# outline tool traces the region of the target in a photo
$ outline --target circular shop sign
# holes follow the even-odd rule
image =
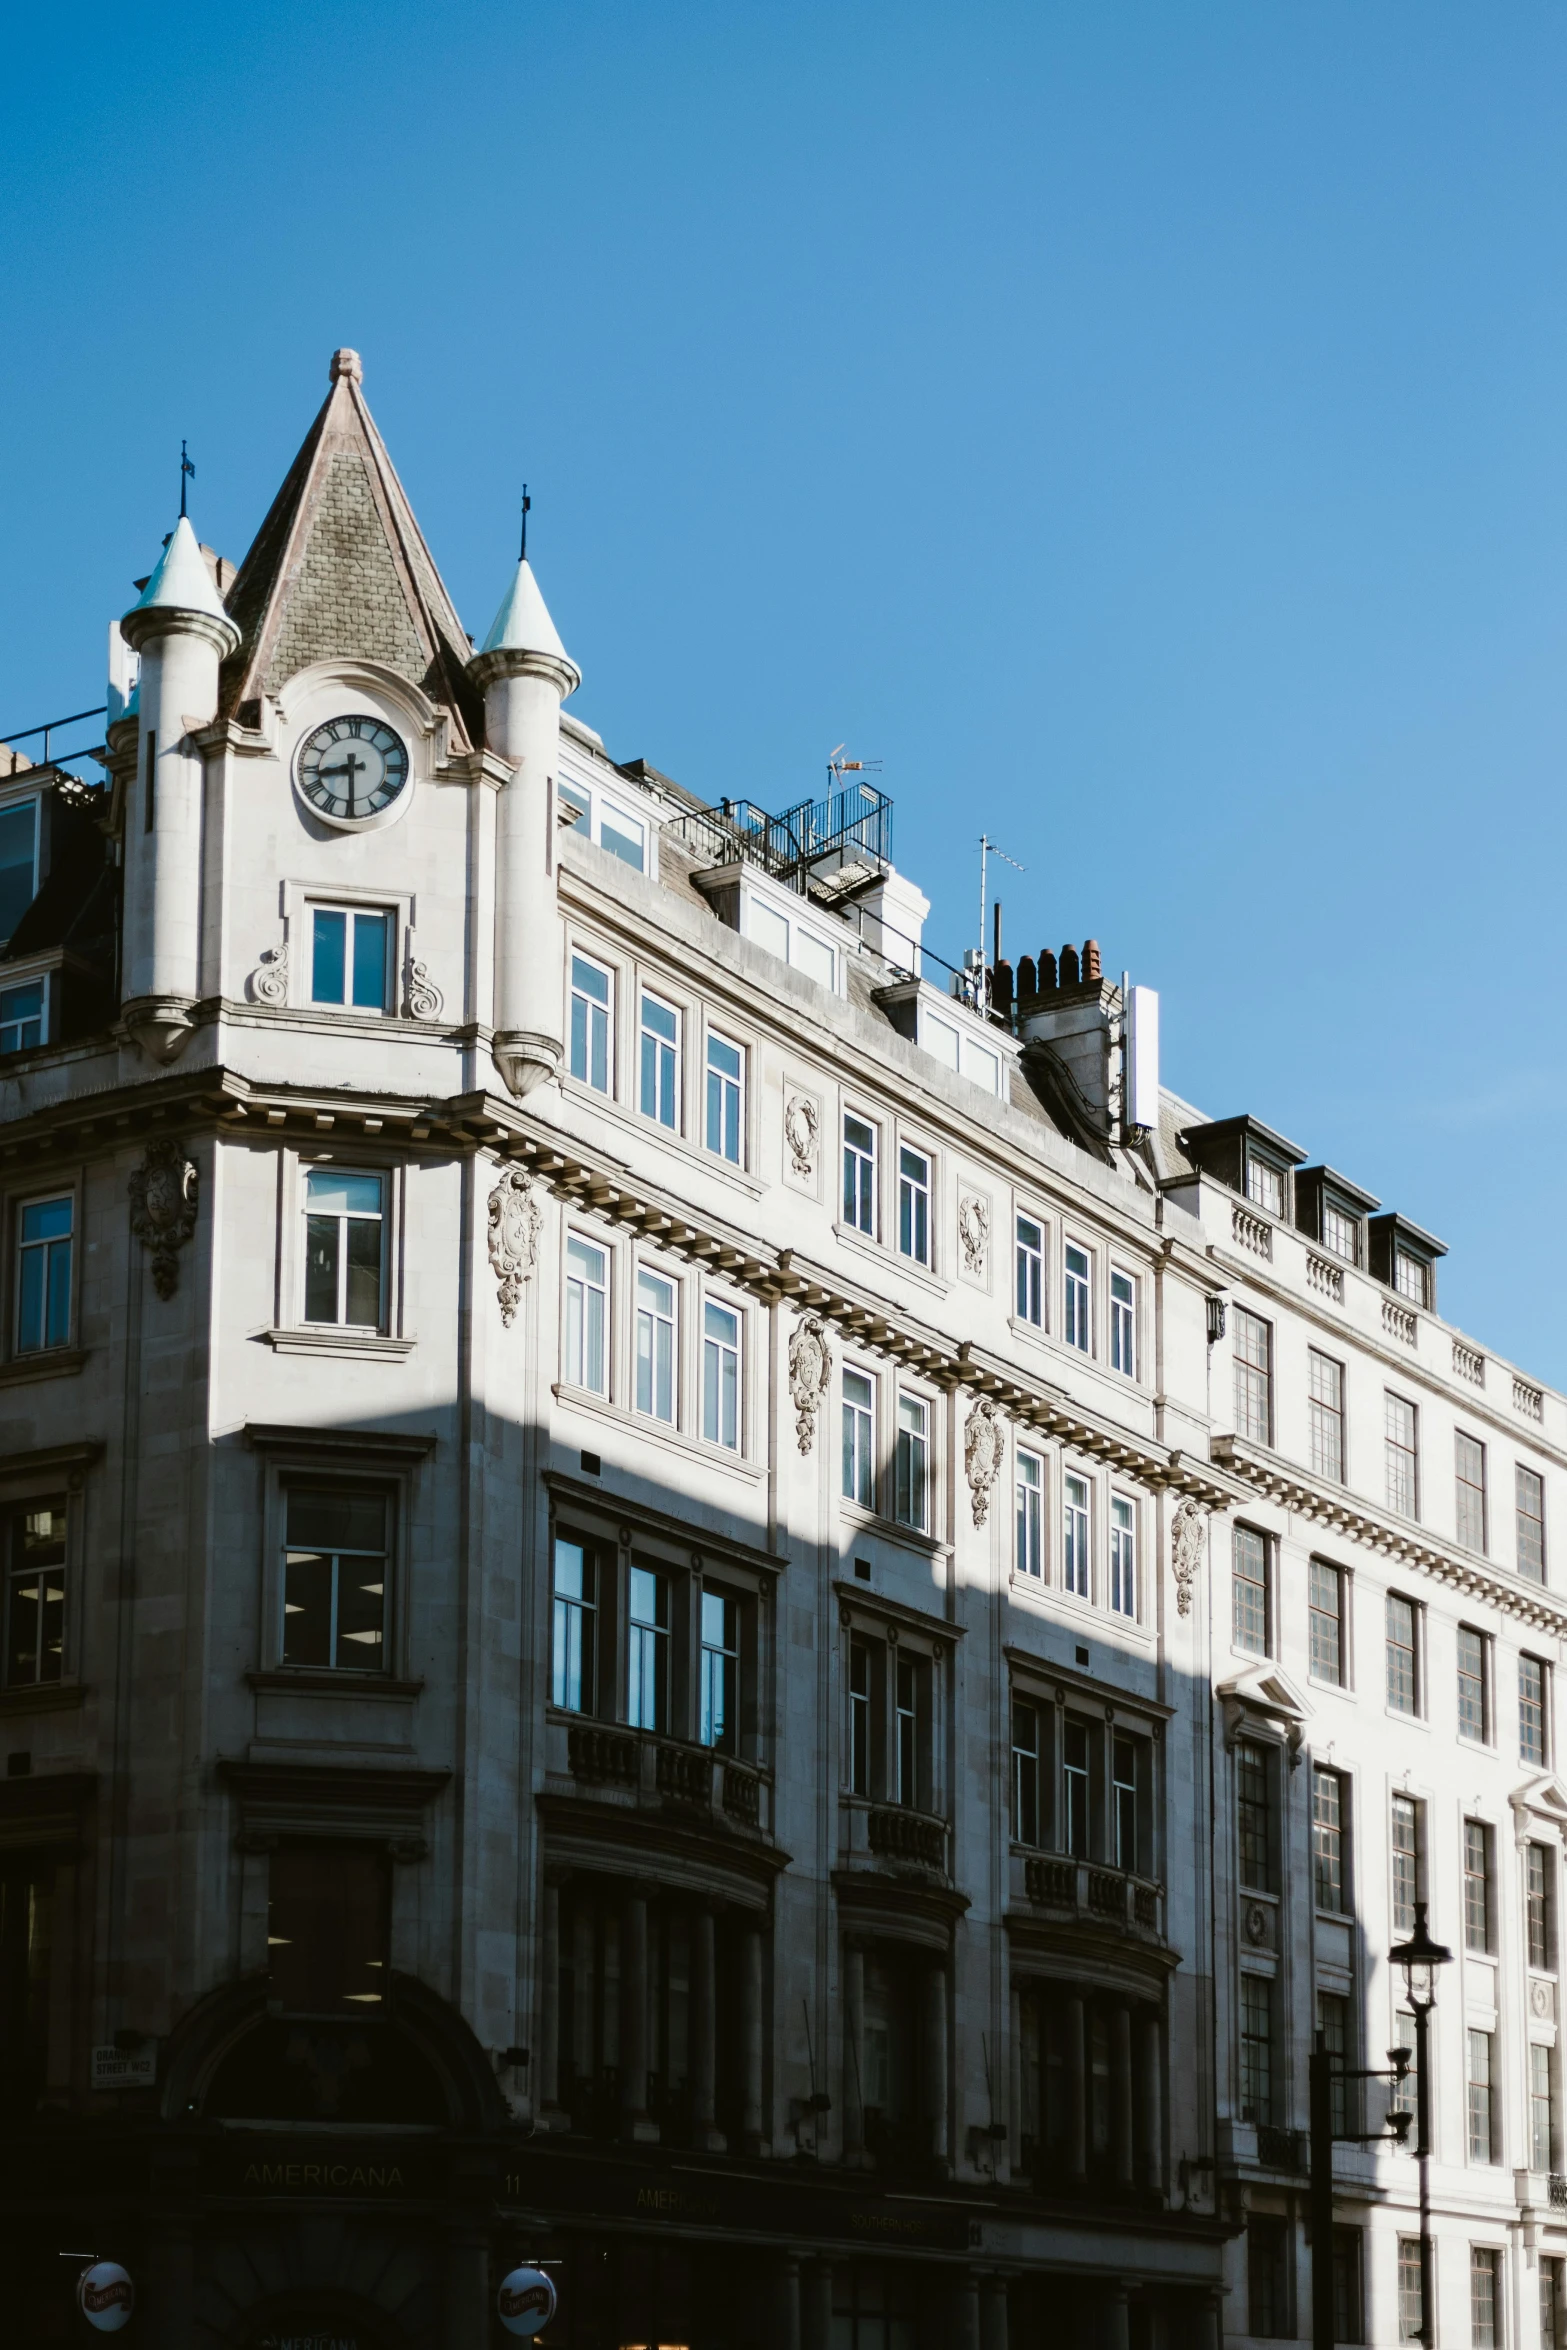
[[[78,2305],[88,2323],[97,2330],[112,2334],[124,2327],[133,2315],[136,2291],[127,2269],[117,2263],[105,2261],[89,2266],[79,2278],[77,2289]]]
[[[532,2338],[548,2324],[556,2311],[557,2296],[554,2284],[546,2273],[530,2265],[512,2270],[500,2283],[497,2301],[498,2315],[504,2328],[514,2336]]]

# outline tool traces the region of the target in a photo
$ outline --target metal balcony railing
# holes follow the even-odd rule
[[[751,862],[803,896],[815,868],[835,856],[884,870],[891,857],[892,801],[881,789],[861,781],[801,803],[774,817],[747,800],[723,800],[717,808],[692,811],[671,820],[665,830],[716,864]]]

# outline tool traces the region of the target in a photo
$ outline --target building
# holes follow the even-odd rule
[[[112,640],[103,783],[15,763],[0,790],[0,1149],[8,1216],[0,1492],[6,1511],[0,1822],[0,2282],[24,2344],[64,2338],[75,2251],[124,2260],[159,2350],[258,2350],[288,2340],[419,2350],[482,2340],[505,2268],[542,2258],[560,2283],[549,2343],[860,2350],[1045,2344],[1164,2350],[1295,2336],[1307,2040],[1315,2020],[1366,2063],[1400,2026],[1384,1953],[1418,1884],[1439,1929],[1485,1912],[1438,2012],[1442,2320],[1491,2277],[1502,2341],[1534,2344],[1554,2234],[1556,1792],[1549,1731],[1558,1615],[1543,1568],[1567,1413],[1435,1319],[1436,1242],[1248,1118],[1214,1125],[1158,1086],[1156,1001],[1104,979],[1095,945],[952,974],[922,943],[926,899],[892,864],[889,802],[847,775],[784,816],[698,799],[561,708],[580,681],[524,560],[476,652],[365,408],[357,357],[336,353],[327,400],[238,571],[179,524]],[[1339,2169],[1345,2338],[1390,2339],[1413,2164],[1346,2146]]]
[[[1554,1680],[1567,1614],[1552,1591],[1567,1421],[1562,1399],[1442,1321],[1436,1311],[1440,1242],[1254,1119],[1236,1118],[1185,1133],[1209,1260],[1227,1282],[1227,1336],[1215,1350],[1213,1460],[1243,1484],[1226,1531],[1230,1593],[1214,1587],[1214,1757],[1221,1891],[1216,1911],[1220,2177],[1239,2198],[1246,2226],[1230,2247],[1227,2326],[1239,2339],[1300,2339],[1309,2333],[1309,2269],[1302,2228],[1308,2055],[1314,2027],[1351,2070],[1387,2070],[1391,2050],[1414,2048],[1414,2020],[1385,1953],[1411,1931],[1417,1901],[1457,1961],[1440,1976],[1431,2027],[1432,2197],[1438,2340],[1554,2350],[1566,2339],[1567,2165],[1562,2152],[1558,1913],[1565,1792],[1557,1774]],[[1421,2319],[1415,2163],[1383,2144],[1337,2148],[1339,2340],[1411,2340]],[[1346,2082],[1337,2100],[1344,2130],[1378,2132],[1412,2088]]]

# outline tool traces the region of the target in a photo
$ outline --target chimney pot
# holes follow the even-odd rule
[[[1099,945],[1097,941],[1091,938],[1084,942],[1082,965],[1082,976],[1085,981],[1099,981],[1102,976]]]
[[[1038,991],[1038,982],[1035,965],[1032,958],[1026,955],[1020,959],[1017,975],[1017,990],[1020,1000],[1034,996]]]
[[[1013,1007],[1013,976],[1011,964],[1005,959],[997,959],[992,968],[992,1009],[1004,1019],[1010,1019]]]
[[[1041,950],[1038,969],[1039,990],[1041,994],[1055,991],[1059,983],[1058,978],[1057,960],[1052,950]]]
[[[1067,943],[1062,948],[1060,958],[1060,981],[1063,986],[1072,986],[1078,984],[1080,976],[1080,968],[1078,950],[1074,945]]]

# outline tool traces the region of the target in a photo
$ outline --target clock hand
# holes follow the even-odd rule
[[[349,813],[353,812],[355,797],[354,776],[359,772],[366,771],[367,763],[359,760],[349,753],[340,766],[317,770],[323,779],[343,774],[347,779],[347,794]]]

